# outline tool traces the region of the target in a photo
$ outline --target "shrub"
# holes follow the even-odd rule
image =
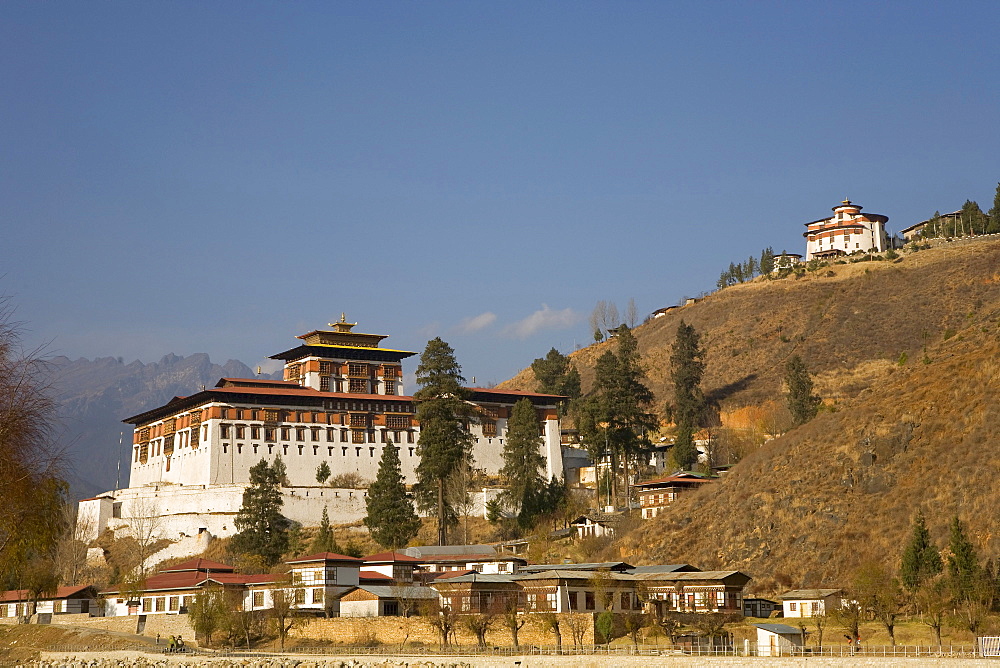
[[[368,487],[369,482],[362,477],[358,472],[345,472],[332,476],[328,482],[329,487],[345,489],[362,489]]]

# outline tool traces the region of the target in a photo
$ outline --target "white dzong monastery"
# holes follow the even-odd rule
[[[328,330],[316,330],[300,336],[301,344],[270,357],[284,362],[284,380],[224,378],[211,387],[123,420],[133,425],[129,487],[81,501],[79,514],[94,537],[108,528],[129,530],[137,518],[153,518],[157,536],[173,540],[230,536],[236,532],[233,522],[249,479],[249,468],[263,459],[281,458],[287,470],[283,515],[304,525],[317,525],[325,507],[332,523],[357,521],[365,515],[365,489],[339,489],[317,483],[317,469],[326,461],[334,476],[351,472],[368,481],[374,480],[384,447],[397,447],[407,484],[415,483],[419,429],[413,397],[403,395],[401,362],[416,353],[380,347],[384,335],[358,333],[343,317]],[[473,467],[491,475],[500,472],[507,419],[515,402],[526,397],[535,405],[539,421],[540,445],[548,477],[564,475],[557,404],[561,397],[508,390],[469,388],[469,401],[476,406],[480,418],[469,425],[474,438]]]
[[[807,240],[806,261],[816,258],[822,259],[859,252],[868,252],[881,253],[892,247],[893,243],[886,231],[885,225],[888,221],[888,217],[882,214],[862,213],[862,207],[846,199],[841,204],[833,208],[833,216],[806,223],[807,231],[802,234]]]

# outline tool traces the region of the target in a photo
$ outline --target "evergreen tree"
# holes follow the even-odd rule
[[[701,380],[704,372],[703,352],[699,346],[699,336],[693,327],[687,324],[682,320],[679,324],[671,357],[671,373],[674,386],[674,403],[672,407],[672,414],[677,425],[677,434],[673,451],[674,461],[683,469],[690,469],[697,460],[697,451],[694,444],[694,434],[701,424],[706,408],[706,401],[700,387]]]
[[[318,467],[316,473],[316,481],[320,484],[324,484],[330,477],[332,473],[329,464],[324,460]]]
[[[966,600],[975,594],[982,577],[982,570],[974,547],[969,539],[959,518],[955,516],[951,522],[949,548],[951,553],[948,557],[948,572],[952,588],[957,599]]]
[[[523,528],[531,527],[535,516],[542,510],[540,504],[546,484],[542,473],[545,461],[539,449],[541,443],[538,418],[535,408],[529,399],[523,398],[515,403],[507,425],[506,437],[502,452],[504,464],[500,472],[508,486],[505,497],[507,507],[518,512],[518,524]]]
[[[918,513],[914,521],[913,528],[910,541],[903,552],[899,575],[903,585],[909,592],[914,592],[934,576],[941,572],[943,567],[942,560],[937,549],[933,544],[922,513]]]
[[[989,212],[989,219],[986,232],[990,234],[1000,233],[1000,184],[998,182],[993,205]]]
[[[468,465],[473,438],[463,422],[474,418],[465,400],[466,392],[461,385],[464,381],[452,348],[438,337],[428,342],[417,369],[417,383],[422,387],[413,395],[417,403],[417,417],[421,428],[418,444],[419,463],[416,470],[418,481],[418,493],[424,506],[433,510],[438,522],[438,543],[446,546],[448,519],[454,515],[446,500],[445,485],[450,475],[461,466]]]
[[[568,357],[560,353],[553,347],[544,358],[537,358],[531,363],[531,368],[538,383],[540,392],[565,396],[571,400],[579,398],[581,394],[581,381],[579,373]]]
[[[553,347],[544,358],[537,358],[531,363],[531,368],[539,387],[539,392],[550,394],[558,393],[560,383],[570,364],[569,359]]]
[[[581,378],[579,372],[573,364],[570,364],[568,371],[564,375],[561,383],[560,390],[557,394],[565,396],[572,400],[578,399],[582,393]]]
[[[231,538],[230,550],[235,554],[252,554],[259,555],[267,566],[274,566],[288,549],[288,532],[291,522],[280,513],[283,504],[277,465],[280,460],[276,458],[274,467],[262,458],[259,463],[250,468],[249,473],[250,483],[243,493],[242,505],[235,518],[234,523],[238,533]]]
[[[817,414],[821,399],[813,394],[813,382],[807,368],[801,358],[797,355],[793,355],[786,364],[785,373],[785,382],[788,390],[787,399],[789,408],[795,425],[800,425],[809,421]]]
[[[334,553],[338,552],[333,532],[330,525],[328,511],[326,506],[324,506],[319,527],[317,534],[310,547],[310,552],[315,553],[330,552]]]
[[[772,247],[767,247],[762,251],[759,263],[760,273],[766,276],[772,273],[774,266],[774,252]]]
[[[369,488],[366,503],[367,514],[363,521],[368,526],[375,541],[387,549],[396,550],[406,546],[409,541],[416,536],[421,524],[411,501],[407,496],[397,446],[388,442],[383,449],[376,478]]]

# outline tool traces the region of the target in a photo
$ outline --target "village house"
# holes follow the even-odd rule
[[[452,576],[446,574],[431,581],[428,585],[441,597],[441,605],[455,612],[470,613],[496,612],[511,606],[516,606],[520,609],[523,605],[523,591],[520,583],[513,574],[485,574],[472,572]]]
[[[751,579],[748,575],[735,571],[684,571],[662,572],[636,572],[632,576],[636,582],[636,587],[659,617],[668,612],[719,612],[743,614],[743,591]]]
[[[401,552],[390,551],[374,554],[363,558],[363,572],[369,574],[373,572],[385,576],[396,584],[412,583],[415,578],[415,572],[421,568],[419,559]]]
[[[417,560],[416,564],[424,573],[429,574],[445,571],[473,571],[486,574],[513,574],[528,561],[515,555],[498,553],[492,545],[478,545],[429,546],[409,547],[404,550],[405,554]]]
[[[787,592],[778,597],[782,600],[783,616],[787,618],[808,617],[827,614],[832,611],[841,607],[843,600],[843,589],[801,589]]]
[[[98,600],[96,588],[89,585],[59,587],[54,593],[40,596],[33,606],[33,595],[27,590],[13,590],[0,593],[0,622],[8,621],[16,623],[35,614],[40,624],[51,620],[53,615],[86,614],[93,616],[100,616],[102,612]]]
[[[291,581],[294,588],[295,603],[296,609],[320,613],[329,612],[335,615],[338,613],[338,603],[341,597],[354,588],[359,586],[361,559],[333,553],[324,552],[288,560],[285,563],[291,566]]]
[[[627,574],[611,571],[597,571],[573,569],[557,569],[518,576],[518,582],[524,590],[526,612],[590,612],[606,610],[617,612],[641,611],[642,607],[636,595],[633,577]]]
[[[642,519],[649,519],[654,517],[663,509],[675,501],[678,495],[698,488],[707,483],[715,482],[715,478],[699,473],[687,471],[679,471],[669,476],[656,480],[633,484],[640,506]]]
[[[160,614],[185,614],[196,595],[208,588],[216,587],[232,596],[242,598],[246,609],[270,609],[272,590],[290,586],[288,576],[281,574],[235,574],[232,566],[200,558],[196,558],[161,570],[132,589],[110,588],[101,591],[104,616],[118,616]]]
[[[591,511],[574,519],[570,524],[576,533],[577,539],[594,538],[607,536],[613,538],[617,526],[622,520],[621,514],[616,512]]]
[[[776,273],[785,270],[793,269],[793,268],[802,263],[802,255],[793,253],[782,252],[782,253],[774,257],[772,273]]]
[[[341,596],[339,600],[339,615],[343,617],[376,617],[409,616],[418,613],[421,605],[438,598],[438,594],[432,589],[423,586],[383,585],[369,585],[363,584]]]

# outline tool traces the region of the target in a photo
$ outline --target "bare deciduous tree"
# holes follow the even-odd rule
[[[297,591],[302,591],[297,587],[286,587],[272,590],[272,607],[270,613],[271,626],[279,638],[280,646],[283,652],[288,634],[300,619],[297,615],[296,602]]]
[[[63,532],[62,515],[66,486],[61,479],[62,451],[56,444],[54,429],[55,404],[48,385],[46,364],[39,350],[24,351],[20,345],[19,325],[12,320],[13,309],[8,298],[0,296],[0,500],[0,575],[15,577],[24,566],[37,558],[49,558],[59,537]]]
[[[133,574],[139,578],[144,578],[150,566],[147,562],[154,553],[155,544],[160,538],[160,533],[162,522],[158,506],[151,498],[138,497],[128,505],[126,519],[128,534],[135,542],[137,572]]]
[[[637,307],[634,298],[630,298],[624,314],[624,322],[630,329],[634,329],[637,326],[639,317]]]

